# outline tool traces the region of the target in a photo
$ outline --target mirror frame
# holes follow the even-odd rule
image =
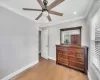
[[[62,36],[62,31],[75,30],[79,29],[80,31],[80,47],[81,45],[81,32],[82,26],[80,26],[76,27],[66,28],[60,29],[60,44],[62,44],[61,42],[62,38],[61,40]]]

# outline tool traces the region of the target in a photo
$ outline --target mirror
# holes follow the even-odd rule
[[[61,40],[61,44],[72,45],[81,45],[81,27],[76,27],[72,28],[68,28],[59,30],[61,31],[61,37],[60,35]]]

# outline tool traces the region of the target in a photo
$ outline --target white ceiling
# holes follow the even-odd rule
[[[62,17],[53,15],[50,15],[52,19],[52,22],[48,22],[50,23],[46,22],[48,21],[46,17],[44,16],[39,19],[38,22],[44,25],[45,23],[45,25],[48,24],[58,23],[59,22],[66,21],[78,18],[84,18],[82,17],[86,16],[87,12],[88,11],[90,6],[91,6],[91,1],[93,0],[65,0],[65,1],[56,7],[51,10],[54,10],[60,12],[62,12],[64,15]],[[30,11],[23,11],[22,8],[28,8],[41,9],[40,5],[37,3],[37,0],[0,0],[0,2],[2,2],[7,5],[8,5],[24,14],[30,17],[35,20],[35,18],[42,12]],[[48,0],[49,4],[55,0]],[[76,12],[76,15],[74,15],[74,12]]]

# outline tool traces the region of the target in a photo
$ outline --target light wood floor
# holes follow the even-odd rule
[[[40,56],[39,57],[39,62],[46,60],[46,59]]]
[[[67,68],[59,65],[56,65],[55,61],[49,60],[45,60],[43,61],[42,61],[36,65],[28,69],[22,73],[18,75],[11,79],[12,80],[88,80],[87,77],[87,76],[80,72],[76,71],[72,69]]]

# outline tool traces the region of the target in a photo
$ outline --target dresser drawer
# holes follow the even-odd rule
[[[84,63],[84,58],[80,58],[69,56],[69,61],[80,63]]]
[[[84,58],[76,58],[76,61],[80,63],[83,63],[84,65]]]
[[[69,63],[67,59],[65,60],[58,60],[58,62],[56,62],[67,66],[68,66]]]
[[[57,52],[57,57],[60,57],[64,59],[68,59],[68,53],[67,55],[66,51],[59,51],[61,50],[57,51],[58,53]]]
[[[76,56],[78,58],[84,58],[84,54],[82,53],[77,53]]]
[[[57,60],[59,63],[64,63],[64,62],[63,58],[58,57]]]
[[[63,61],[63,58],[58,56],[57,59],[59,62],[60,60]]]
[[[69,56],[71,56],[76,57],[76,53],[73,52],[69,52]]]
[[[62,55],[64,56],[61,56],[65,59],[68,59],[69,56],[68,55],[65,51]]]
[[[77,53],[80,53],[78,54],[83,53],[84,53],[84,49],[80,48],[78,50],[77,48]]]
[[[57,54],[62,54],[62,50],[57,50]]]
[[[63,59],[69,59],[69,56],[65,55],[67,56],[63,55]]]
[[[73,68],[78,69],[84,71],[84,64],[77,63],[69,61],[69,66]]]
[[[61,50],[57,50],[57,57],[62,57],[63,55],[62,56],[63,52]]]
[[[57,54],[57,57],[61,57],[62,59],[63,55],[61,54]]]
[[[57,59],[58,63],[62,63],[66,65],[68,65],[68,59],[66,58],[61,57],[57,57]]]
[[[57,54],[56,59],[57,61],[56,62],[58,63],[66,66],[80,71],[87,73],[88,67],[87,63],[86,65],[85,63],[89,62],[87,61],[88,59],[88,55],[87,51],[88,53],[88,48],[86,47],[71,45],[65,45],[67,46],[63,45],[57,45],[56,48],[56,56]]]
[[[68,59],[69,59],[69,56],[65,55],[67,56],[63,55],[58,55],[57,58]]]
[[[55,49],[59,50],[66,50],[66,47],[60,47],[60,46]]]
[[[67,60],[60,58],[58,58],[57,63],[63,64],[64,65],[68,65],[68,60],[66,59]]]
[[[70,64],[69,63],[69,60],[68,59],[64,59],[65,66],[66,65]]]
[[[76,51],[78,49],[76,48],[71,47],[67,49],[70,51]]]

